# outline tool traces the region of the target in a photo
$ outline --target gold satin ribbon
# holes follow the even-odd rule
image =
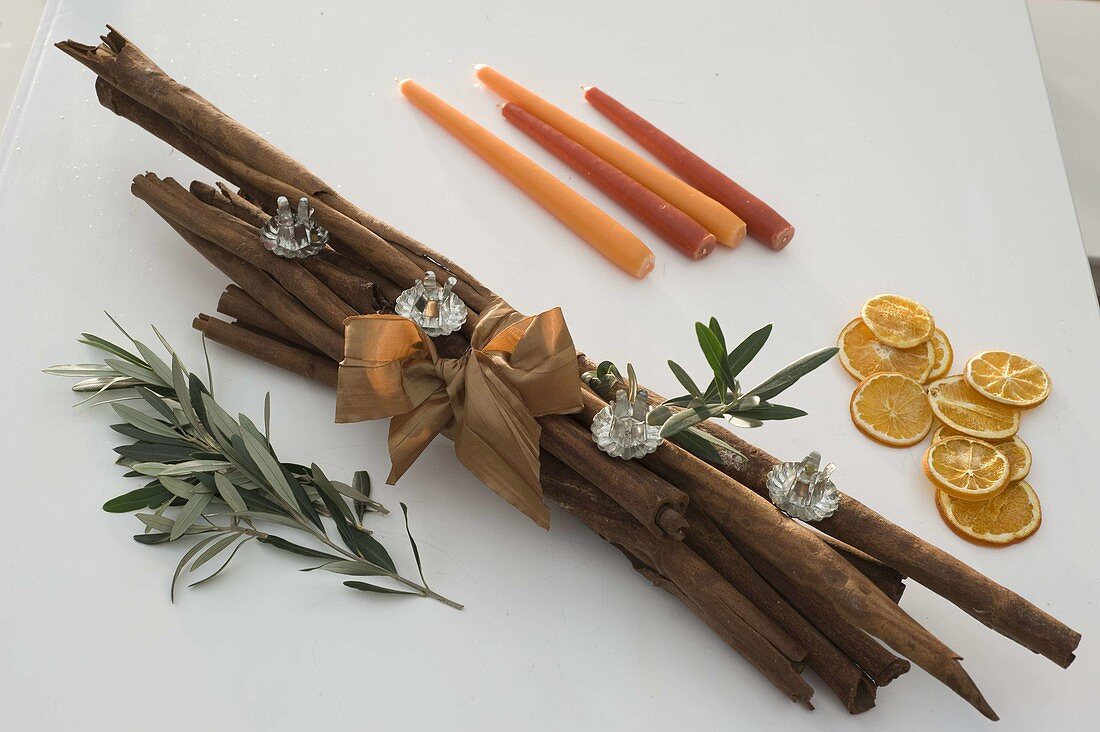
[[[430,338],[412,321],[396,315],[364,315],[345,320],[345,357],[339,368],[336,422],[349,422],[390,418],[388,444],[392,467],[387,482],[393,485],[440,432],[454,439],[456,456],[477,478],[544,528],[549,528],[549,511],[543,502],[539,474],[539,415],[580,412],[582,403],[575,348],[559,307],[529,318],[521,315],[497,298],[485,309],[472,333],[470,349],[458,359],[440,358]]]

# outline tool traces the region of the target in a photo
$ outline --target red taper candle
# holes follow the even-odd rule
[[[794,236],[794,227],[768,205],[649,122],[596,87],[585,87],[584,97],[597,110],[687,182],[708,196],[724,205],[745,221],[749,235],[763,242],[775,250],[782,250]]]
[[[701,259],[713,251],[717,243],[715,236],[689,216],[599,157],[514,103],[508,102],[501,106],[502,115],[512,124],[534,140],[642,221],[678,250],[692,259]]]

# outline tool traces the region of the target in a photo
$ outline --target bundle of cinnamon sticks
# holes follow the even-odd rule
[[[809,527],[787,517],[766,500],[766,475],[778,460],[712,422],[704,428],[732,448],[719,465],[710,464],[667,442],[641,461],[620,461],[598,451],[589,434],[590,419],[607,402],[586,390],[584,411],[578,415],[540,417],[543,493],[624,552],[637,571],[678,598],[790,699],[809,705],[813,689],[798,672],[808,665],[854,714],[874,706],[876,690],[918,664],[992,720],[996,715],[950,649],[897,605],[905,576],[921,583],[993,629],[1064,667],[1072,663],[1080,635],[1026,600],[844,495],[835,515]],[[148,130],[235,186],[194,184],[189,189],[149,173],[135,178],[132,189],[194,248],[232,280],[217,306],[232,322],[201,314],[193,322],[208,338],[321,383],[335,386],[345,318],[353,314],[390,310],[397,295],[428,269],[445,270],[460,280],[456,291],[471,310],[465,331],[435,340],[441,355],[459,355],[468,347],[467,334],[495,293],[448,258],[349,203],[308,170],[168,75],[113,28],[96,47],[68,41],[57,46],[95,72],[98,97],[104,106]],[[273,213],[276,196],[307,197],[318,221],[331,232],[332,249],[306,260],[283,260],[264,250],[257,229]],[[578,372],[593,368],[583,355],[578,355]]]

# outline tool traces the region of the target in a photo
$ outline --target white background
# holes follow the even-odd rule
[[[634,362],[645,383],[672,390],[666,357],[702,370],[691,322],[716,315],[732,338],[774,321],[775,335],[747,376],[751,380],[832,339],[868,296],[890,290],[927,303],[963,359],[980,349],[1002,346],[1046,364],[1056,385],[1049,402],[1025,418],[1021,434],[1036,454],[1031,480],[1044,502],[1044,527],[1027,543],[1000,551],[968,545],[942,525],[919,467],[921,448],[890,450],[863,439],[847,418],[852,379],[831,363],[784,396],[811,416],[766,427],[751,437],[774,454],[796,458],[815,448],[837,463],[841,488],[1040,604],[1085,634],[1079,659],[1067,672],[990,631],[942,600],[911,584],[902,605],[959,653],[1008,729],[1083,728],[1097,716],[1097,488],[1092,459],[1097,447],[1097,311],[1024,4],[999,2],[556,3],[538,7],[502,2],[273,4],[241,0],[228,4],[64,3],[48,11],[27,89],[0,149],[0,223],[6,255],[2,290],[5,502],[0,513],[0,726],[11,729],[399,729],[590,729],[827,727],[915,729],[984,727],[982,717],[918,669],[881,691],[876,710],[851,718],[820,683],[813,714],[787,702],[678,603],[647,585],[614,549],[556,509],[547,534],[461,471],[444,439],[435,443],[396,488],[378,486],[378,497],[392,506],[407,499],[432,585],[468,605],[461,613],[427,601],[374,597],[343,589],[336,577],[299,574],[296,559],[250,544],[218,581],[168,601],[168,581],[180,548],[137,546],[135,519],[99,512],[102,501],[134,486],[112,464],[107,412],[72,408],[67,383],[38,373],[46,365],[96,357],[73,340],[81,330],[110,334],[104,308],[141,333],[155,322],[197,367],[202,357],[192,315],[213,310],[224,281],[127,190],[139,172],[212,179],[167,146],[97,105],[91,74],[48,44],[69,37],[90,43],[109,21],[173,74],[298,158],[359,204],[451,255],[528,313],[561,304],[579,346],[595,357]],[[693,264],[657,240],[658,268],[641,283],[621,274],[402,100],[393,79],[412,76],[562,176],[650,241],[649,232],[506,124],[469,65],[488,62],[598,127],[610,129],[581,99],[579,85],[595,83],[643,113],[774,204],[799,229],[792,246],[778,255],[753,242]],[[255,416],[268,389],[274,394],[274,442],[285,460],[316,460],[337,477],[367,466],[380,485],[387,470],[384,424],[333,426],[331,392],[213,346],[219,400]],[[397,516],[372,524],[410,572]]]

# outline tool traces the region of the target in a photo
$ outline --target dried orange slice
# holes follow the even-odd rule
[[[1033,488],[1024,480],[1011,484],[994,497],[979,501],[969,501],[956,499],[943,490],[937,491],[936,502],[941,516],[951,529],[964,538],[978,543],[997,546],[1004,546],[1022,541],[1037,532],[1042,518],[1040,502]]]
[[[922,386],[914,379],[895,373],[885,373],[871,376],[861,382],[852,395],[850,406],[850,415],[856,427],[873,439],[889,446],[902,447],[915,444],[923,439],[931,429],[933,416]]]
[[[898,295],[884,294],[872,298],[865,303],[861,310],[861,318],[878,340],[886,344],[899,348],[910,348],[930,340],[935,329],[933,317],[927,308],[913,300]]]
[[[1030,471],[1032,464],[1032,454],[1028,446],[1015,434],[1010,438],[992,443],[996,449],[1004,454],[1008,460],[1010,468],[1009,482],[1016,482],[1025,479]]]
[[[878,373],[895,372],[922,382],[927,379],[934,363],[933,343],[929,342],[907,349],[899,349],[880,342],[860,318],[856,318],[846,325],[838,337],[839,360],[844,369],[856,379],[861,380]]]
[[[933,413],[947,426],[964,434],[986,440],[995,440],[1010,437],[1019,430],[1020,414],[1018,410],[985,398],[966,382],[962,375],[954,375],[939,380],[928,385],[928,399]]]
[[[1010,469],[1009,482],[1013,483],[1026,478],[1030,471],[1032,464],[1032,454],[1030,449],[1018,435],[1014,435],[1006,439],[988,440],[997,450],[1003,453],[1008,460]],[[964,434],[942,424],[932,430],[931,442],[934,444],[953,436],[960,436]]]
[[[953,361],[953,350],[949,341],[945,333],[941,329],[936,328],[930,342],[933,348],[934,360],[934,364],[926,381],[936,380],[946,375],[949,371]]]
[[[1040,404],[1049,396],[1052,386],[1050,378],[1044,369],[1032,361],[1016,354],[995,350],[978,353],[965,364],[964,373],[967,382],[984,396],[996,402],[1020,408],[1027,408]]]
[[[927,477],[939,488],[954,497],[965,500],[979,500],[991,498],[1003,490],[1008,483],[1011,471],[1007,457],[989,443],[968,436],[953,436],[932,444],[924,453],[922,466]]]

